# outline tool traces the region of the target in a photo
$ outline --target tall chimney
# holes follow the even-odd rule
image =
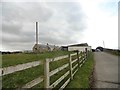
[[[38,22],[36,22],[36,44],[38,44]]]

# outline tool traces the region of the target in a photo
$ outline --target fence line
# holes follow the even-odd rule
[[[43,81],[43,77],[41,77],[43,76],[39,77],[29,82],[22,87],[23,88],[30,88],[42,82]]]
[[[87,54],[88,53],[81,53],[83,54],[76,52],[78,53],[75,53],[71,54],[58,57],[51,59],[47,58],[47,60],[46,58],[43,64],[41,61],[36,61],[23,64],[15,65],[17,66],[12,66],[8,67],[0,68],[1,71],[2,69],[2,75],[6,75],[12,73],[23,70],[34,67],[39,65],[44,64],[44,79],[43,76],[41,76],[29,82],[21,87],[22,88],[30,88],[44,81],[44,88],[53,88],[55,87],[69,75],[70,75],[70,76],[60,88],[62,88],[62,89],[66,87],[66,86],[70,81],[71,79],[72,81],[73,77],[78,70],[78,68],[82,66],[85,62],[87,57],[86,58]],[[50,70],[50,62],[58,61],[59,60],[60,60],[65,58],[69,58],[69,63],[62,65],[62,66],[55,69],[51,71]],[[65,72],[62,76],[50,85],[50,77],[64,69],[66,68],[69,67],[69,70]],[[72,59],[73,55],[74,56],[77,55],[77,58],[73,60]],[[73,66],[72,64],[76,62],[78,62],[77,64]],[[78,55],[81,54],[80,56]]]
[[[70,81],[70,77],[60,88],[59,90],[64,89]]]
[[[68,71],[63,75],[51,85],[50,84],[50,88],[53,88],[59,84],[64,78],[68,76],[70,72]]]
[[[0,69],[1,71],[1,75],[0,76],[2,76],[13,73],[19,71],[23,70],[37,66],[43,63],[40,61],[33,61],[35,62],[31,62],[23,64],[19,64],[14,66],[4,67]]]
[[[64,64],[64,65],[50,72],[49,71],[49,76],[51,76],[55,74],[69,66],[69,64]]]
[[[68,58],[68,55],[63,55],[65,56],[61,56],[51,59],[49,59],[49,62],[52,62],[57,61],[63,59]]]
[[[77,53],[71,54],[69,54],[69,57],[68,55],[55,58],[56,59],[46,59],[44,63],[44,77],[45,75],[44,81],[45,79],[44,84],[44,88],[53,88],[57,86],[62,80],[63,82],[64,77],[65,79],[70,73],[70,76],[60,88],[61,89],[62,87],[62,89],[66,87],[66,86],[70,81],[71,79],[72,81],[73,77],[78,70],[78,68],[82,66],[85,62],[86,61],[86,57],[87,53],[82,53],[82,57],[81,55],[80,57],[78,51]],[[60,67],[58,67],[58,68],[51,71],[50,72],[50,67],[49,66],[50,62],[52,62],[63,59],[63,58],[67,58],[68,57],[69,59],[69,63],[65,64]],[[68,67],[69,65],[69,71],[66,72],[66,73],[61,76],[55,81],[50,85],[50,77],[64,69]],[[77,59],[72,60],[72,56],[74,56],[77,55]],[[73,63],[76,63],[74,62],[78,62],[76,65],[72,66]]]

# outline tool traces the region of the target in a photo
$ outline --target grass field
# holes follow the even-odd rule
[[[43,76],[44,68],[43,70],[43,65],[40,65],[38,66],[24,70],[17,72],[7,75],[3,76],[2,83],[3,88],[18,88],[31,81],[34,79],[39,78],[37,77]],[[28,62],[37,60],[41,60],[42,61],[46,59],[44,58],[51,58],[64,55],[67,54],[73,53],[74,52],[62,51],[56,51],[54,52],[48,52],[41,54],[22,54],[24,53],[16,54],[11,54],[3,55],[3,60],[2,58],[3,66],[3,67],[12,66],[10,65],[15,65]],[[58,67],[64,65],[62,64],[68,63],[68,59],[64,59],[53,63],[50,63],[50,70],[52,70]],[[55,74],[53,79],[53,77],[50,78],[52,78],[51,82],[55,81],[55,79],[59,78],[61,74],[62,74],[66,71],[64,70],[62,71],[56,75]],[[44,86],[42,85],[41,85],[40,84],[36,87],[44,88],[40,86]]]
[[[17,72],[7,75],[3,76],[2,82],[3,84],[3,88],[18,88],[29,82],[34,79],[38,78],[39,76],[43,76],[44,68],[43,70],[43,65],[40,65],[32,68]],[[37,60],[44,60],[46,58],[51,58],[64,55],[67,54],[73,53],[74,52],[62,51],[57,51],[55,52],[48,52],[41,54],[17,54],[3,55],[2,58],[3,56],[2,62],[3,60],[3,67],[5,67],[18,64],[23,63],[24,63]],[[93,63],[93,58],[92,53],[90,53],[88,59],[88,61],[84,64],[82,68],[79,69],[79,70],[75,76],[73,81],[69,83],[70,84],[66,87],[69,88],[84,88],[82,87],[87,88],[88,86],[88,78],[91,71],[91,70]],[[65,59],[51,63],[50,64],[50,71],[58,67],[64,65],[62,64],[68,63],[69,60],[68,59]],[[50,79],[51,82],[49,83],[52,83],[62,75],[69,69],[67,68],[58,73],[52,76]],[[43,88],[43,82],[33,87],[34,88]],[[65,82],[65,79],[64,81],[60,83],[57,87],[58,88],[59,88],[61,84]],[[71,58],[73,59],[77,57],[75,56],[73,57]],[[66,79],[69,77],[64,78]]]
[[[110,49],[105,49],[104,51],[111,54],[115,55],[120,56],[120,50]]]
[[[55,57],[60,56],[71,53],[72,52],[64,51],[55,51],[53,52],[47,52],[39,54],[32,54],[34,53],[30,54],[21,53],[17,54],[8,54],[2,55],[2,67],[6,67],[15,65],[29,62],[40,60],[45,60],[45,58],[51,58]]]
[[[114,55],[120,56],[120,51],[108,51],[106,52]]]

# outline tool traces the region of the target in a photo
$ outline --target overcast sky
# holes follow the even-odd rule
[[[120,0],[38,0],[40,1],[34,0],[6,0],[2,0],[2,6],[0,4],[0,8],[2,7],[2,37],[0,36],[3,39],[0,41],[2,41],[0,50],[31,50],[33,46],[35,43],[35,21],[39,22],[39,43],[42,44],[46,44],[48,43],[54,45],[66,45],[70,44],[87,43],[94,48],[98,46],[103,46],[103,40],[106,48],[118,48],[118,1]]]

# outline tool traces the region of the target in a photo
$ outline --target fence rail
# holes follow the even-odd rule
[[[45,79],[44,77],[45,82],[44,80],[45,84],[44,82],[44,88],[54,88],[55,87],[61,82],[69,75],[70,75],[70,76],[60,88],[61,89],[62,87],[62,89],[66,87],[66,86],[70,81],[71,79],[72,81],[73,77],[78,70],[78,68],[82,66],[86,59],[86,55],[88,55],[86,53],[82,53],[82,56],[79,56],[80,53],[76,52],[78,53],[74,53],[69,55],[58,57],[53,59],[49,59],[49,58],[45,60],[44,65],[44,73]],[[50,72],[50,68],[49,65],[50,67],[50,62],[52,62],[63,59],[65,58],[69,58],[69,63],[65,64],[60,67],[58,67],[58,68],[51,71]],[[50,77],[66,68],[69,67],[69,71],[68,71],[65,73],[50,85]],[[77,58],[73,60],[72,59],[73,55],[74,56],[77,55]],[[72,64],[76,62],[79,62],[73,66]]]
[[[43,77],[41,77],[43,76],[39,77],[29,82],[22,87],[23,88],[30,88],[42,82],[43,81]]]
[[[13,73],[15,72],[24,70],[29,68],[36,67],[36,66],[44,64],[44,76],[41,76],[27,83],[20,88],[30,88],[44,81],[44,88],[54,88],[67,77],[68,78],[65,82],[60,88],[62,88],[62,89],[66,87],[66,86],[73,78],[73,77],[78,70],[80,66],[81,67],[85,62],[87,57],[87,53],[78,52],[76,53],[71,54],[58,57],[54,58],[50,59],[52,58],[47,58],[44,62],[44,63],[41,61],[36,61],[23,64],[21,64],[13,66],[8,67],[0,68],[0,70],[2,73],[0,76],[2,76]],[[50,62],[53,62],[67,58],[69,59],[69,62],[51,71],[50,70]],[[63,70],[66,68],[68,68],[69,66],[69,70],[67,71],[55,81],[50,85],[50,77]],[[74,56],[77,55],[77,56],[73,61],[73,56]],[[72,65],[76,62],[77,62],[74,66]]]
[[[1,76],[13,73],[19,71],[23,70],[37,66],[43,63],[40,61],[33,61],[35,62],[31,62],[23,64],[16,65],[14,66],[4,67],[0,69],[1,71],[0,77]]]
[[[57,57],[52,59],[49,59],[49,62],[52,62],[57,61],[63,59],[68,58],[68,55],[64,55],[64,56]]]
[[[63,79],[69,75],[69,71],[68,71],[63,75],[51,85],[50,84],[50,88],[53,88],[59,84]]]
[[[69,64],[66,64],[62,66],[50,72],[49,71],[49,76],[51,76],[55,74],[69,66]]]

